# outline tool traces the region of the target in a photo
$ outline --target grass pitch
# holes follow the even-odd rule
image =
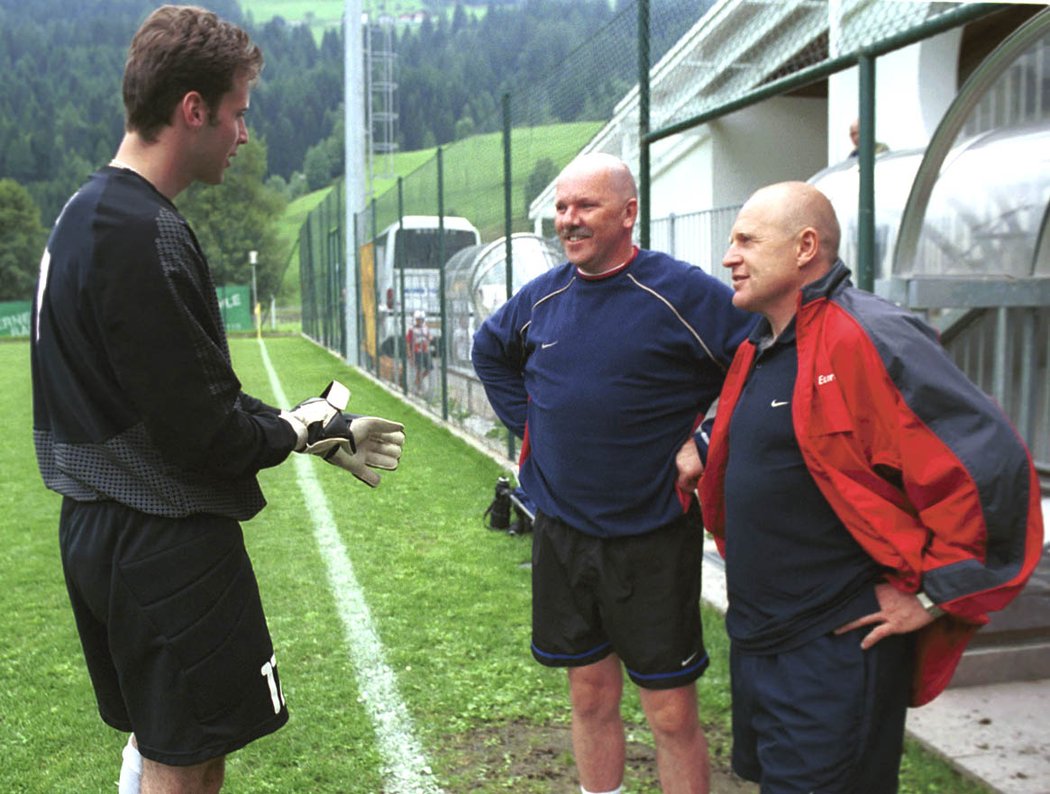
[[[296,336],[266,339],[268,354],[290,401],[314,395],[333,377],[344,381],[353,392],[349,410],[403,420],[408,435],[402,464],[373,492],[339,469],[312,460],[382,642],[385,663],[393,670],[436,782],[446,792],[577,792],[566,733],[568,713],[564,674],[537,666],[529,656],[529,539],[486,530],[481,520],[501,467],[315,345]],[[105,726],[97,715],[65,591],[57,549],[58,497],[41,486],[33,452],[28,342],[0,343],[0,413],[4,418],[0,487],[0,706],[0,792],[114,792],[125,737]],[[243,527],[269,619],[291,719],[285,728],[230,756],[225,792],[377,794],[386,788],[374,729],[362,697],[294,467],[286,463],[260,474],[269,507]],[[727,781],[728,693],[724,632],[718,614],[704,613],[712,664],[700,685],[701,713],[711,741],[717,780]],[[626,687],[624,711],[631,742],[626,788],[635,794],[658,791],[651,764],[650,740],[633,687]],[[909,745],[903,768],[902,792],[981,792],[938,760]],[[235,366],[248,392],[273,402],[257,340],[231,339]]]

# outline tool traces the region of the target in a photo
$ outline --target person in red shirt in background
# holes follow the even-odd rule
[[[414,368],[414,389],[416,393],[422,393],[424,381],[433,368],[430,350],[431,340],[431,331],[426,322],[426,313],[422,310],[416,310],[413,315],[413,325],[406,333],[407,348],[411,356],[411,360]]]

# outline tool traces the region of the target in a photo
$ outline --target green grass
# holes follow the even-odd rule
[[[262,25],[278,15],[290,23],[300,22],[308,25],[316,41],[320,42],[325,30],[332,28],[340,28],[345,7],[345,0],[240,0],[240,5],[245,15],[250,14],[255,24]],[[395,17],[418,11],[425,8],[433,14],[435,10],[422,0],[365,0],[362,4],[363,11],[373,17],[383,14]],[[476,17],[483,16],[487,8],[485,3],[475,5],[464,4],[468,13]],[[440,12],[450,18],[455,4],[450,0]]]
[[[446,215],[463,215],[478,226],[486,242],[502,237],[504,229],[503,211],[504,199],[502,133],[489,133],[454,142],[443,148],[444,211]],[[569,161],[601,126],[597,121],[514,129],[511,136],[512,210],[517,218],[524,218],[524,187],[538,159],[547,157],[560,167]],[[397,177],[403,178],[404,214],[436,215],[438,211],[438,193],[436,149],[394,153],[391,164],[393,175],[376,179],[374,190],[378,209],[376,223],[379,231],[397,220]],[[290,245],[295,242],[308,215],[329,196],[333,188],[329,187],[301,196],[290,203],[278,226],[279,235]],[[299,251],[292,249],[282,279],[280,299],[283,306],[298,305],[300,300]],[[525,230],[526,223],[519,219],[515,231]]]
[[[441,754],[447,738],[485,723],[516,718],[553,722],[562,710],[563,677],[534,665],[528,655],[528,573],[519,566],[529,556],[527,540],[485,530],[481,518],[500,467],[301,338],[270,338],[266,344],[291,400],[315,394],[332,376],[344,380],[355,393],[350,407],[404,420],[408,436],[404,464],[373,492],[337,469],[316,462],[320,477],[400,686],[436,771],[456,761]],[[0,527],[0,624],[5,638],[0,671],[11,684],[0,691],[0,791],[110,791],[118,768],[122,737],[102,724],[96,713],[64,591],[55,535],[60,498],[42,488],[33,461],[26,343],[0,344],[0,370],[12,379],[0,399],[13,428],[22,428],[0,452],[7,470],[0,492],[7,519]],[[359,697],[343,636],[292,465],[264,471],[261,477],[270,505],[244,528],[266,605],[292,718],[288,727],[230,757],[227,790],[234,792],[376,792],[382,789],[372,728]],[[249,390],[271,400],[256,341],[237,337],[231,341],[238,371]]]
[[[436,157],[436,147],[413,151],[395,152],[389,159],[389,168],[386,156],[380,156],[376,161],[376,167],[377,175],[372,186],[372,193],[377,197],[381,197],[389,191],[396,190],[397,177],[407,177],[424,165]],[[392,173],[386,174],[387,169]]]
[[[290,23],[303,23],[308,25],[316,41],[320,41],[325,30],[331,28],[340,28],[345,7],[345,0],[240,0],[240,6],[245,15],[250,15],[256,25],[263,25],[278,15]]]
[[[469,747],[471,738],[494,726],[565,726],[568,714],[564,674],[535,665],[529,654],[529,539],[485,530],[482,520],[500,466],[314,345],[298,337],[270,337],[265,344],[290,401],[313,395],[332,377],[342,379],[353,391],[350,409],[401,419],[407,427],[404,463],[373,492],[337,468],[313,461],[398,684],[439,784],[448,792],[552,792],[549,781],[522,778],[509,770],[514,759],[491,746],[485,759]],[[27,342],[0,343],[0,369],[5,383],[0,402],[7,430],[1,449],[0,520],[0,669],[0,792],[113,792],[124,737],[103,725],[97,715],[65,593],[57,547],[58,496],[42,487],[33,456]],[[276,647],[291,720],[285,728],[230,756],[226,791],[374,794],[383,788],[374,732],[359,692],[342,629],[293,466],[286,463],[260,474],[269,507],[244,527]],[[705,627],[712,664],[700,685],[701,715],[708,727],[716,764],[728,754],[728,690],[725,635],[719,615],[705,611]],[[902,792],[980,793],[936,759],[909,746]],[[236,367],[247,391],[273,401],[256,339],[239,337],[230,340]],[[624,712],[628,723],[644,723],[636,693],[628,686]],[[537,762],[567,769],[572,761],[565,755]],[[656,791],[628,776],[634,794]],[[652,742],[645,728],[632,731],[643,744]]]

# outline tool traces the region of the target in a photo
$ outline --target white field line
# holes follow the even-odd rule
[[[349,657],[356,673],[360,689],[360,696],[373,722],[383,763],[384,791],[388,794],[441,794],[441,790],[435,781],[420,744],[414,735],[411,718],[398,692],[395,675],[385,661],[383,647],[372,621],[363,592],[356,579],[351,562],[340,536],[326,497],[313,469],[317,462],[304,455],[294,455],[297,479],[313,523],[315,537],[325,564],[330,586],[345,632]],[[259,339],[261,354],[277,405],[289,405],[262,338]],[[359,485],[359,498],[368,498],[367,486]]]

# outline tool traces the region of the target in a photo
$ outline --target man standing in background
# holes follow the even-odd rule
[[[425,379],[429,377],[433,367],[431,351],[431,333],[427,320],[425,311],[420,309],[413,312],[413,325],[406,333],[406,344],[414,374],[414,391],[418,394],[423,393]]]
[[[636,249],[631,240],[638,207],[634,180],[624,162],[605,153],[579,156],[557,177],[556,224],[568,261],[533,280],[483,323],[474,338],[473,363],[496,413],[523,440],[520,482],[536,506],[533,549],[533,656],[543,665],[568,668],[575,758],[584,794],[621,791],[626,741],[620,710],[624,669],[640,690],[641,702],[654,736],[660,779],[664,792],[708,792],[710,772],[706,741],[698,720],[696,682],[707,666],[699,608],[703,536],[693,493],[701,465],[693,433],[720,389],[728,363],[753,321],[732,307],[730,289],[699,269],[661,253]]]

